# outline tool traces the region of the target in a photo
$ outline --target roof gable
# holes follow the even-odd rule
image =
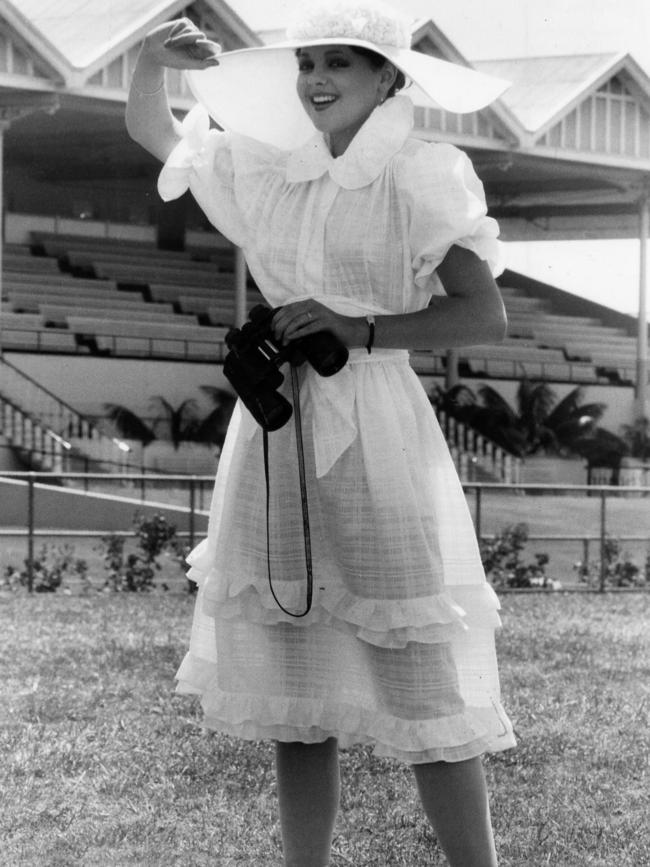
[[[597,89],[610,75],[622,56],[614,54],[591,54],[570,56],[515,58],[477,62],[475,66],[480,70],[512,81],[512,85],[501,98],[527,132],[535,134],[555,122],[591,91]]]
[[[479,111],[466,114],[457,114],[441,110],[428,109],[416,107],[416,126],[428,137],[433,133],[437,139],[443,138],[453,141],[465,141],[469,138],[476,140],[481,139],[494,143],[510,144],[518,140],[521,132],[516,121],[504,105],[498,101]],[[436,58],[470,67],[472,66],[432,20],[418,22],[414,29],[412,45],[414,49]]]
[[[559,150],[573,154],[574,158],[616,161],[622,159],[650,160],[650,80],[633,58],[624,54],[536,58],[481,62],[476,65],[484,71],[510,77],[514,86],[501,97],[526,130],[525,145],[555,153]]]
[[[639,100],[629,82],[629,78],[622,72],[613,76],[541,135],[536,142],[537,146],[616,157],[650,160],[650,113],[648,109],[648,100]]]
[[[109,3],[91,2],[84,0],[4,0],[0,12],[10,22],[20,27],[23,35],[32,45],[44,45],[50,54],[58,59],[58,66],[72,84],[78,84],[81,72],[83,78],[95,75],[99,69],[112,63],[158,23],[187,14],[196,20],[208,21],[212,18],[221,22],[222,29],[238,46],[256,44],[259,40],[223,0],[197,0],[193,3],[183,0],[113,0]]]
[[[0,74],[4,76],[11,76],[26,77],[30,81],[30,86],[34,87],[34,79],[50,80],[60,82],[60,76],[55,68],[49,64],[27,43],[11,28],[0,21]]]
[[[15,18],[21,18],[32,40],[46,43],[70,69],[83,69],[127,33],[133,32],[143,21],[155,18],[156,14],[174,6],[173,0],[113,0],[109,3],[89,3],[84,0],[5,0],[6,12]]]
[[[80,77],[79,84],[92,88],[100,88],[122,92],[128,89],[144,32],[137,31],[130,36],[128,47],[120,52],[110,51],[88,67]],[[177,0],[175,10],[167,9],[164,18],[184,16],[188,17],[205,33],[220,44],[225,52],[251,44],[250,34],[246,32],[242,33],[235,23],[221,15],[215,8],[217,4],[199,0],[189,5],[185,5]],[[171,97],[190,98],[191,94],[182,73],[174,69],[167,69],[167,88]],[[144,33],[156,22],[148,21]]]
[[[11,83],[9,79],[14,76],[29,78],[33,87],[35,78],[46,80],[59,84],[64,80],[65,64],[62,58],[45,39],[36,38],[30,27],[21,16],[12,14],[13,10],[0,7],[0,73],[4,82]]]

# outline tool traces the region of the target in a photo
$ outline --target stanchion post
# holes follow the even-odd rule
[[[28,504],[27,527],[28,531],[27,544],[27,576],[28,592],[33,593],[34,563],[34,492],[34,478],[31,473],[28,478]]]
[[[190,479],[189,494],[189,540],[190,548],[194,549],[195,527],[195,502],[196,498],[195,483],[195,478],[193,475]]]
[[[650,195],[646,190],[639,201],[639,232],[640,250],[639,273],[639,293],[637,327],[637,348],[635,394],[636,403],[635,410],[637,419],[643,420],[647,414],[648,378],[648,246],[650,231]]]
[[[606,492],[603,488],[601,491],[600,518],[600,569],[599,592],[604,593],[606,581],[606,571],[607,567],[606,562]]]

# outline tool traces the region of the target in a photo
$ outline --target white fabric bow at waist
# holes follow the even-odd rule
[[[314,447],[316,475],[319,478],[325,475],[343,453],[357,437],[357,424],[354,416],[355,394],[354,375],[349,364],[332,377],[323,377],[310,367],[306,368],[300,391],[301,409],[311,406],[312,422],[312,435]],[[240,401],[241,413],[240,431],[248,440],[261,430],[256,421]],[[286,382],[280,391],[291,401],[291,391]],[[287,423],[293,426],[293,419]]]

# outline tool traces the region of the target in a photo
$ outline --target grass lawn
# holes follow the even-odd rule
[[[202,730],[195,702],[173,695],[172,675],[183,654],[194,600],[184,594],[159,592],[148,595],[123,594],[0,596],[0,650],[5,678],[0,713],[0,785],[4,796],[0,820],[0,848],[2,865],[107,867],[185,865],[276,867],[281,864],[270,745],[242,743]],[[641,867],[650,863],[650,832],[648,824],[648,691],[650,595],[567,595],[559,593],[504,596],[504,628],[499,637],[504,698],[519,735],[519,749],[486,760],[501,867],[583,867]],[[343,798],[332,867],[415,867],[445,864],[418,806],[409,770],[356,749],[343,753]]]

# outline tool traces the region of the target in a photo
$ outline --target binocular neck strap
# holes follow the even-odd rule
[[[267,541],[267,566],[269,585],[272,596],[279,608],[286,614],[295,618],[301,618],[307,615],[312,608],[313,586],[313,571],[305,467],[304,452],[300,406],[299,386],[297,368],[290,364],[293,404],[293,412],[296,436],[302,512],[307,581],[306,602],[305,610],[299,613],[291,612],[281,604],[274,590],[271,572],[270,543],[270,490],[268,431],[263,430],[264,469],[266,486],[266,519]]]

